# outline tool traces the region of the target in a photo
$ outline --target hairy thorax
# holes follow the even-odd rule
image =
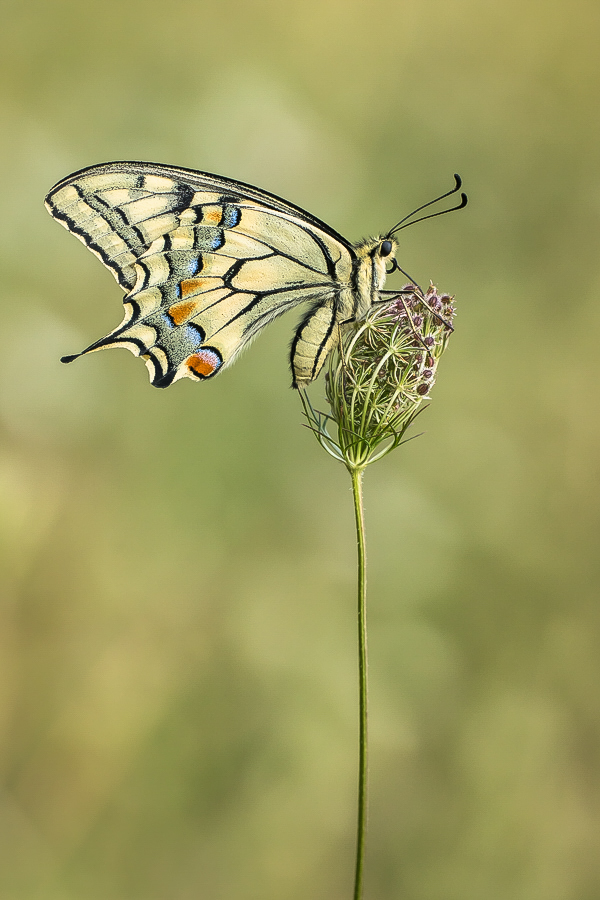
[[[364,240],[356,244],[354,249],[357,256],[354,280],[354,317],[359,320],[365,316],[371,307],[379,298],[379,291],[383,288],[386,278],[386,264],[395,258],[396,242],[392,240],[392,251],[385,257],[381,256],[380,249],[385,239],[383,236]]]

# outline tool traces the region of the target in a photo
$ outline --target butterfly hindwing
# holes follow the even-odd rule
[[[310,299],[314,304],[313,312],[305,319],[294,342],[301,371],[316,373],[330,346],[339,303],[335,298],[350,287],[354,254],[351,244],[314,217],[274,196],[237,182],[187,170],[140,163],[113,163],[84,170],[59,183],[48,195],[47,206],[51,214],[88,246],[112,272],[125,292],[125,318],[118,328],[86,349],[85,353],[111,346],[124,346],[146,359],[153,385],[164,387],[183,376],[198,380],[210,377],[234,360],[243,347],[276,316]]]

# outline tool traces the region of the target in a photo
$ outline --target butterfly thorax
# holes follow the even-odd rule
[[[304,387],[317,376],[329,354],[339,341],[341,328],[353,322],[362,320],[377,301],[386,279],[386,262],[395,255],[397,243],[385,236],[360,241],[352,247],[353,255],[351,277],[347,280],[341,279],[337,282],[335,292],[315,303],[300,324],[291,346],[291,364],[294,387]]]
[[[379,298],[379,291],[383,288],[386,278],[386,264],[395,258],[397,244],[395,240],[390,240],[383,236],[361,240],[353,247],[356,254],[354,277],[355,318],[359,320],[365,317],[371,307]],[[391,244],[391,250],[388,249]]]

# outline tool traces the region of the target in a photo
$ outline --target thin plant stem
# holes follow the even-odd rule
[[[434,383],[438,362],[447,344],[454,312],[453,296],[439,293],[432,283],[425,294],[415,284],[387,299],[385,306],[373,304],[373,309],[351,329],[340,330],[338,346],[331,355],[325,383],[325,396],[331,412],[324,413],[314,408],[304,389],[299,392],[308,425],[323,448],[335,459],[344,463],[351,477],[356,525],[358,560],[358,664],[359,686],[359,758],[357,831],[354,900],[362,900],[367,819],[368,765],[368,728],[366,589],[366,558],[362,484],[363,473],[366,466],[382,458],[406,441],[404,435],[419,413]]]
[[[350,468],[352,483],[357,539],[358,575],[358,663],[359,685],[359,754],[358,799],[356,855],[354,900],[361,900],[362,894],[364,856],[367,821],[367,783],[368,771],[367,767],[368,735],[367,727],[368,713],[367,680],[367,639],[366,616],[366,553],[362,485],[363,468]]]

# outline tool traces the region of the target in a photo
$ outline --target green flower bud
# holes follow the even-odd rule
[[[341,332],[339,344],[331,355],[325,383],[325,393],[332,412],[326,414],[316,411],[304,391],[301,395],[309,425],[322,446],[351,470],[361,470],[399,445],[434,384],[438,362],[447,345],[455,312],[452,298],[447,293],[440,296],[432,283],[424,295],[416,285],[409,284],[387,302],[375,304],[361,322],[346,326]]]

